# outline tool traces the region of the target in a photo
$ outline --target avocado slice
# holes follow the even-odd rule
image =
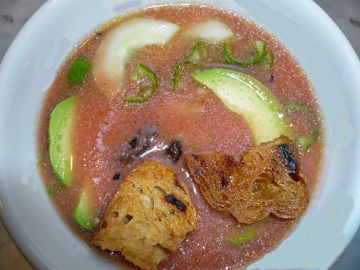
[[[73,216],[77,223],[82,227],[87,230],[93,230],[95,226],[94,225],[94,215],[89,203],[88,195],[86,191],[83,191],[74,211]]]
[[[270,141],[282,135],[286,136],[293,140],[293,132],[289,124],[281,104],[275,96],[271,93],[267,87],[254,78],[246,74],[228,69],[215,68],[195,71],[191,74],[195,80],[211,89],[222,101],[230,110],[242,115],[249,125],[252,131],[256,145],[265,142]]]
[[[59,180],[64,186],[69,187],[71,183],[72,173],[72,159],[71,148],[72,132],[74,109],[74,103],[75,98],[73,96],[61,102],[55,107],[51,114],[49,126],[49,152],[51,164],[54,171],[58,177]]]

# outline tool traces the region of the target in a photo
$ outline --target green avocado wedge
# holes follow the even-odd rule
[[[82,227],[87,230],[93,230],[95,226],[94,225],[94,221],[93,212],[90,206],[87,192],[83,191],[74,211],[73,216],[77,223]]]
[[[198,82],[206,86],[214,92],[230,110],[242,115],[249,125],[252,131],[254,139],[256,144],[260,144],[264,142],[270,141],[282,135],[286,136],[293,140],[294,135],[283,110],[282,105],[274,95],[269,90],[269,89],[256,79],[240,72],[226,69],[216,68],[212,69],[208,69],[195,71],[190,75]]]
[[[68,187],[71,185],[72,177],[72,164],[71,143],[72,137],[74,108],[75,98],[71,97],[63,101],[58,104],[54,109],[51,114],[49,126],[49,152],[51,164],[54,171],[58,177],[59,181],[65,186]]]

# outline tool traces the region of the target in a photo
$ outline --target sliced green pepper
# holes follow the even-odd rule
[[[193,50],[187,57],[189,60],[195,63],[199,62],[201,58],[205,58],[208,57],[208,52],[204,45],[204,42],[200,41],[193,47]]]
[[[53,197],[55,195],[56,191],[54,188],[51,188],[47,189],[47,194],[51,197]]]
[[[231,238],[227,238],[227,240],[228,240],[232,243],[238,244],[241,243],[248,241],[253,238],[256,234],[256,232],[257,232],[255,228],[252,229],[246,232],[245,233],[235,237]]]
[[[274,56],[273,51],[269,50],[271,51],[266,51],[264,57],[265,61],[268,63],[270,68],[272,68],[274,61]]]
[[[311,119],[312,122],[315,127],[309,135],[302,134],[296,137],[295,141],[302,149],[307,150],[314,144],[317,139],[319,135],[319,131],[318,122],[317,118],[314,112],[306,105],[300,102],[291,102],[287,104],[284,106],[285,110],[288,114],[295,111],[295,110],[299,110],[304,112],[308,114]]]
[[[173,91],[177,91],[180,87],[181,85],[181,81],[180,72],[187,66],[195,66],[195,64],[194,63],[189,61],[184,61],[186,62],[182,62],[176,65],[174,69],[172,74],[173,84]]]
[[[196,65],[202,58],[206,58],[208,56],[208,52],[206,48],[204,47],[204,43],[205,42],[201,41],[194,45],[192,52],[188,55],[187,56],[188,61],[181,62],[176,65],[174,69],[172,74],[173,84],[173,91],[177,91],[180,88],[181,84],[181,79],[180,74],[183,69],[187,66],[196,66]]]
[[[82,58],[77,58],[73,63],[68,74],[68,78],[69,83],[74,84],[79,84],[83,83],[86,73],[87,73],[91,66],[90,62]]]
[[[152,84],[151,87],[142,88],[141,86],[138,90],[139,94],[140,95],[135,95],[127,96],[125,99],[126,102],[136,103],[140,103],[148,100],[151,95],[155,92],[158,85],[158,79],[155,73],[150,69],[144,65],[140,64],[139,64],[131,76],[131,80],[137,81],[141,79],[145,76],[147,76],[150,80]]]
[[[244,66],[250,66],[258,63],[263,59],[265,52],[266,47],[266,43],[262,41],[255,41],[254,40],[253,45],[254,50],[255,48],[256,54],[255,58],[251,61],[239,61],[234,58],[231,54],[230,46],[228,43],[224,43],[224,49],[225,55],[227,59],[230,63],[233,63]]]

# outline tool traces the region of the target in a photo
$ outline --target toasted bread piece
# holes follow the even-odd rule
[[[131,172],[127,178],[122,182],[115,195],[110,202],[102,219],[92,239],[92,244],[99,246],[103,249],[107,249],[113,251],[120,251],[125,258],[143,269],[155,269],[160,262],[167,259],[167,255],[166,250],[175,251],[179,246],[182,240],[184,240],[187,233],[195,229],[197,222],[196,212],[189,196],[188,190],[181,180],[177,179],[173,169],[159,162],[150,161],[144,163]]]
[[[290,219],[297,218],[306,210],[309,200],[309,196],[306,182],[301,175],[298,149],[296,145],[286,137],[283,136],[273,141],[264,143],[254,147],[237,158],[219,153],[204,155],[185,155],[186,163],[193,178],[199,186],[202,193],[209,204],[216,210],[228,215],[232,215],[241,223],[245,223],[249,224],[254,223],[266,217],[271,213],[281,218]]]

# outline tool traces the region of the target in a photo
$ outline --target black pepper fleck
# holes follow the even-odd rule
[[[194,173],[197,178],[201,178],[201,174],[200,171],[195,169],[194,172]]]
[[[129,143],[129,148],[133,149],[134,148],[135,148],[138,143],[138,139],[136,137],[132,139]]]
[[[228,184],[228,182],[224,176],[222,179],[221,186],[224,187]]]
[[[191,155],[195,158],[194,159],[198,160],[200,157],[199,155],[193,154]]]
[[[120,177],[120,173],[115,173],[114,178],[113,176],[113,180],[118,180]]]

